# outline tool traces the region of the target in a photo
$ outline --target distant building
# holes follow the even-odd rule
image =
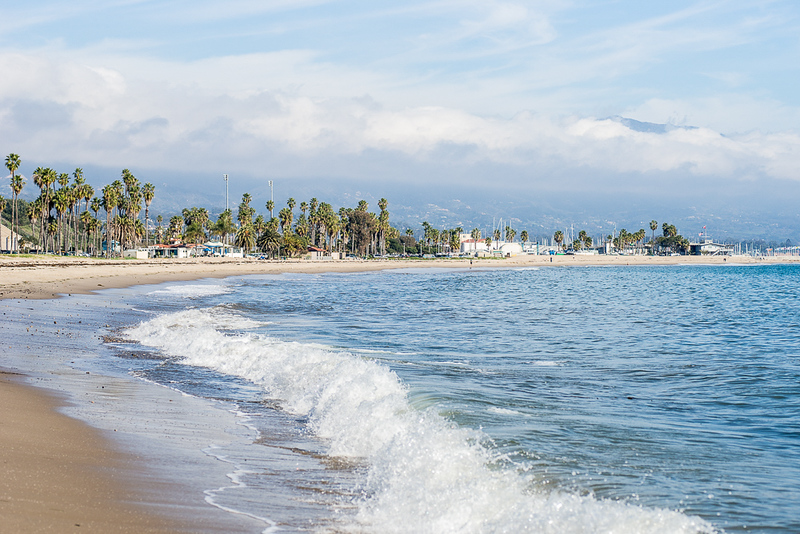
[[[19,243],[19,236],[9,228],[2,224],[0,224],[0,252],[11,252],[14,247],[14,245]],[[19,246],[16,246],[17,250],[19,250]]]
[[[471,238],[463,239],[461,240],[461,244],[460,251],[467,254],[472,253],[484,251],[489,250],[484,240],[479,240],[477,241]]]
[[[500,245],[499,249],[502,255],[506,257],[512,257],[523,253],[523,248],[521,244],[512,242],[510,243],[504,243]]]
[[[690,254],[695,255],[709,255],[716,256],[723,255],[727,256],[733,254],[733,246],[719,243],[714,243],[712,239],[706,237],[703,242],[693,243],[690,244]]]

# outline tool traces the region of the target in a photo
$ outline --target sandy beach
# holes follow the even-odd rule
[[[144,490],[122,480],[126,467],[131,460],[113,450],[109,443],[96,431],[78,421],[55,411],[62,401],[43,390],[23,385],[18,375],[0,371],[0,427],[2,431],[1,453],[4,474],[0,479],[0,523],[4,532],[63,532],[76,530],[94,532],[141,532],[154,533],[188,531],[176,523],[152,513],[136,504]]]
[[[65,401],[43,389],[31,387],[13,369],[0,373],[0,447],[4,467],[0,485],[0,524],[9,532],[61,532],[74,529],[97,532],[165,532],[200,531],[187,514],[164,514],[141,497],[152,489],[140,487],[130,479],[138,461],[118,451],[113,441],[99,431],[56,411]],[[144,284],[255,274],[346,272],[391,269],[424,268],[510,268],[539,267],[707,264],[764,264],[797,262],[800,258],[787,257],[758,259],[750,257],[713,258],[702,257],[592,256],[522,256],[503,260],[472,259],[349,261],[265,261],[241,259],[137,260],[102,260],[71,258],[0,257],[0,299],[51,299],[63,294],[79,293]],[[201,531],[215,532],[213,524],[203,524]]]

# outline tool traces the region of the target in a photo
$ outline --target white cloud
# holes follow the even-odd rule
[[[744,44],[775,23],[775,17],[732,16],[730,24],[716,24],[716,17],[737,12],[736,2],[699,3],[680,11],[585,31],[561,32],[564,17],[578,14],[570,2],[437,1],[352,11],[335,2],[306,1],[300,9],[284,0],[267,3],[239,0],[227,14],[236,20],[271,13],[246,30],[271,34],[301,28],[339,29],[339,25],[363,33],[351,43],[340,33],[330,42],[345,43],[336,51],[328,50],[324,38],[300,50],[278,41],[217,55],[199,52],[194,60],[156,55],[157,45],[171,42],[165,35],[143,34],[141,41],[117,39],[88,40],[75,49],[57,39],[39,48],[0,51],[0,137],[0,144],[31,158],[120,167],[132,165],[200,173],[223,167],[250,173],[270,162],[270,172],[325,176],[333,159],[348,161],[342,172],[359,175],[364,154],[427,171],[441,180],[456,180],[465,165],[485,165],[499,176],[520,175],[519,169],[579,170],[585,174],[673,172],[734,180],[766,177],[797,180],[800,109],[757,91],[734,93],[731,87],[751,83],[756,77],[746,69],[698,69],[698,78],[723,81],[731,92],[681,96],[619,81],[657,63],[699,50],[720,50]],[[660,134],[635,131],[604,117],[617,114],[649,122],[699,126]],[[214,20],[218,7],[206,2],[194,10],[190,29],[182,28],[180,47],[189,47],[192,24]],[[165,8],[146,3],[139,4],[146,16],[166,15]],[[94,9],[86,3],[56,14],[66,18]],[[297,14],[320,2],[330,4],[307,19]],[[220,33],[238,38],[237,27],[220,25]],[[373,21],[390,36],[370,34]],[[297,10],[294,17],[271,16]],[[408,23],[420,18],[422,30]]]
[[[302,53],[212,59],[214,74],[230,77],[216,85],[205,78],[206,66],[137,61],[135,72],[148,71],[153,79],[130,79],[117,69],[20,54],[0,54],[0,71],[17,73],[13,82],[0,86],[0,118],[15,122],[15,130],[4,129],[2,143],[29,158],[65,160],[118,167],[132,165],[207,173],[209,167],[234,166],[244,172],[259,165],[264,152],[282,152],[287,167],[278,172],[291,172],[291,163],[303,159],[303,169],[325,174],[325,162],[334,156],[356,158],[367,151],[397,155],[411,162],[431,161],[458,166],[478,162],[497,166],[522,167],[549,161],[567,168],[584,168],[604,172],[644,173],[684,170],[697,176],[720,176],[737,179],[754,174],[799,181],[800,136],[794,133],[723,135],[710,128],[675,129],[663,134],[637,132],[616,121],[584,117],[556,117],[523,112],[510,119],[481,117],[456,108],[416,106],[394,108],[367,98],[316,98],[296,93],[256,90],[257,83],[242,86],[233,96],[226,92],[246,76],[240,71],[263,62],[289,70],[294,63],[302,68],[308,57]],[[653,101],[633,115],[642,121],[661,113],[659,123],[676,112],[667,102]],[[711,115],[714,106],[696,104],[693,113],[702,108]],[[458,147],[457,155],[442,155],[445,147]]]
[[[653,98],[624,111],[624,115],[643,121],[681,125],[703,125],[729,135],[757,130],[765,132],[774,132],[795,130],[800,122],[800,108],[787,105],[768,97],[757,98],[746,94],[726,93],[713,96],[681,99],[667,99]]]

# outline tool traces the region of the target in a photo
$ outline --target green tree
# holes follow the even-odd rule
[[[183,238],[183,231],[184,221],[183,217],[177,215],[172,217],[171,216],[169,223],[167,231],[170,239],[179,240]]]
[[[364,210],[356,209],[349,215],[349,222],[351,230],[351,236],[353,240],[354,252],[361,256],[366,256],[370,247],[373,233],[377,224],[377,221],[373,214],[368,213]]]
[[[257,244],[259,251],[270,254],[270,256],[274,258],[278,253],[282,244],[282,235],[274,228],[268,226],[258,237]]]
[[[240,228],[246,225],[252,225],[255,209],[250,206],[252,196],[248,193],[243,194],[241,202],[238,209],[237,219]]]
[[[528,230],[523,230],[520,234],[520,238],[523,244],[527,243],[529,239],[529,235],[527,231]]]
[[[309,223],[310,227],[311,239],[310,243],[312,246],[316,246],[316,234],[318,226],[318,201],[315,197],[310,199],[309,204]]]
[[[0,196],[0,250],[4,249],[3,248],[2,224],[2,214],[5,209],[7,204],[7,200],[1,195]]]
[[[378,203],[380,211],[378,218],[378,226],[380,249],[381,255],[386,255],[386,241],[387,233],[390,227],[389,220],[389,212],[387,211],[388,203],[387,198],[381,198]]]
[[[20,234],[18,212],[18,197],[22,190],[25,184],[24,179],[16,173],[21,164],[21,159],[19,155],[12,153],[6,156],[5,165],[11,174],[10,186],[13,194],[12,205],[12,213],[11,226],[12,236],[11,238],[12,252],[19,253],[17,241],[13,237],[15,232],[18,237]]]
[[[241,226],[235,234],[235,242],[236,246],[241,247],[244,251],[246,253],[250,252],[255,246],[257,238],[256,230],[252,223],[248,223]]]
[[[231,210],[227,209],[222,212],[212,227],[212,233],[218,236],[220,236],[223,243],[227,244],[227,236],[235,234],[236,230],[236,226],[233,222],[232,214]]]
[[[154,198],[155,193],[155,189],[153,184],[148,182],[143,185],[142,189],[142,193],[145,205],[145,243],[147,246],[149,239],[148,233],[149,231],[149,209],[152,202]]]
[[[457,228],[450,231],[450,241],[449,245],[450,245],[451,252],[456,253],[454,252],[460,251],[461,243],[461,231]]]
[[[182,211],[185,226],[184,235],[184,240],[189,243],[201,243],[205,241],[207,236],[205,230],[209,221],[209,216],[208,211],[204,208],[193,207]]]
[[[102,198],[103,208],[106,213],[106,235],[105,239],[106,243],[106,257],[110,257],[112,250],[113,231],[112,230],[111,218],[114,210],[117,206],[120,200],[118,189],[113,184],[109,184],[103,188],[102,192],[103,196]]]
[[[481,238],[481,231],[480,229],[476,227],[471,232],[471,237],[474,243],[474,249],[477,254],[477,244],[478,242]]]
[[[658,226],[658,222],[655,220],[651,220],[649,224],[649,226],[652,232],[651,245],[651,254],[655,255],[655,231],[657,230]]]
[[[579,232],[577,243],[578,243],[578,248],[583,249],[585,244],[588,237],[587,233],[584,229]]]
[[[562,231],[558,230],[554,233],[554,241],[558,244],[558,248],[561,248],[564,240],[564,235]]]

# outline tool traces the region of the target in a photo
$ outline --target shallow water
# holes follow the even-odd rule
[[[264,518],[264,529],[375,532],[676,532],[797,532],[800,503],[800,324],[797,308],[799,268],[792,266],[556,267],[519,270],[412,270],[375,273],[249,277],[103,292],[121,307],[109,329],[136,343],[108,343],[118,356],[101,364],[216,402],[235,413],[246,434],[223,450],[206,450],[229,463],[235,484],[221,492],[209,487],[207,497],[218,505]]]

